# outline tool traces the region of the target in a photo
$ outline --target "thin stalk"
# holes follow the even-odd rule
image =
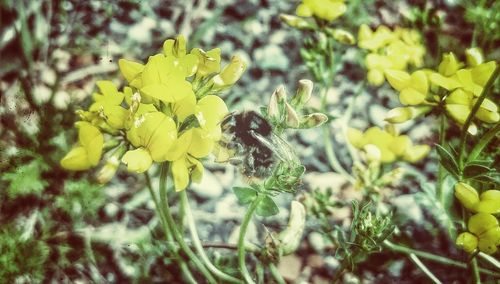
[[[358,88],[356,92],[352,97],[345,112],[344,116],[342,119],[342,133],[349,153],[354,164],[359,161],[359,156],[358,158],[357,152],[354,148],[350,142],[349,144],[347,133],[348,123],[350,120],[352,116],[355,103],[357,98],[361,93],[365,86],[365,83],[362,83]]]
[[[475,284],[481,284],[481,280],[480,276],[478,263],[476,258],[475,257],[471,260],[470,264],[473,275],[474,281]]]
[[[399,245],[393,243],[387,240],[386,239],[383,243],[384,246],[392,251],[402,253],[406,255],[414,254],[419,257],[427,259],[431,261],[460,268],[467,269],[467,264],[465,263],[437,255],[409,248]],[[488,275],[496,277],[500,277],[500,273],[497,273],[490,270],[479,268],[479,272]]]
[[[274,278],[278,284],[286,284],[286,282],[282,276],[279,272],[275,264],[271,263],[270,262],[269,267],[271,274]]]
[[[459,147],[459,160],[460,166],[462,169],[464,161],[463,158],[465,154],[465,146],[468,130],[472,122],[472,121],[480,107],[482,103],[486,98],[489,92],[500,72],[500,65],[497,66],[484,87],[479,97],[474,105],[465,122],[461,131],[461,135]]]
[[[442,204],[443,204],[442,199],[443,183],[445,175],[444,168],[441,164],[439,164],[438,169],[438,183],[436,189],[436,197],[438,201]],[[439,144],[444,147],[445,137],[446,137],[445,133],[446,129],[446,117],[445,115],[441,115],[440,119],[439,134]]]
[[[243,219],[240,229],[238,243],[238,258],[240,271],[244,279],[247,284],[255,284],[255,283],[248,270],[246,266],[245,251],[245,237],[247,229],[250,221],[253,216],[253,214],[259,204],[265,196],[264,194],[259,194],[255,200],[251,203]]]
[[[440,284],[442,283],[420,260],[414,253],[410,253],[409,256],[409,257],[429,278],[433,283]]]
[[[176,240],[180,247],[195,266],[205,277],[208,283],[217,283],[216,281],[207,269],[191,249],[186,243],[183,237],[178,229],[171,213],[166,192],[167,188],[167,180],[169,169],[169,162],[164,162],[161,167],[160,182],[160,199],[161,209],[165,219],[175,240]]]
[[[232,283],[242,283],[242,281],[230,275],[223,272],[216,267],[211,261],[206,254],[197,232],[195,220],[194,220],[187,196],[186,191],[182,191],[180,194],[180,201],[184,208],[184,212],[188,225],[193,244],[198,254],[205,265],[211,272],[222,280]]]
[[[468,156],[467,161],[468,162],[475,160],[479,155],[482,151],[489,143],[500,131],[500,123],[497,123],[497,124],[482,136],[480,140],[475,146],[471,152]]]
[[[178,250],[173,243],[173,238],[168,227],[166,220],[163,215],[160,208],[160,204],[156,195],[154,192],[149,174],[145,172],[146,185],[154,202],[157,214],[160,218],[163,227],[164,233],[167,239],[167,244],[170,250],[174,255],[181,269],[183,275],[187,282],[193,284],[197,283],[192,274],[187,264],[184,259],[179,256]]]

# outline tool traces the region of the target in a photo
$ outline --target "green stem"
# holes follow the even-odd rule
[[[461,135],[459,147],[459,158],[460,168],[462,168],[464,163],[463,158],[465,154],[465,146],[468,130],[472,122],[472,121],[480,107],[482,103],[486,98],[489,92],[489,91],[500,72],[500,65],[497,64],[497,66],[484,87],[479,97],[473,107],[467,118],[461,131]]]
[[[342,119],[342,133],[344,137],[345,142],[347,146],[348,151],[354,164],[356,164],[359,160],[359,156],[358,158],[357,152],[350,142],[349,142],[347,133],[348,131],[348,123],[350,120],[352,116],[355,103],[357,98],[365,88],[365,82],[363,82],[358,88],[358,89],[354,95],[351,99],[346,110],[343,118]]]
[[[202,244],[197,233],[196,226],[189,203],[187,195],[185,190],[180,193],[180,197],[181,203],[185,209],[184,211],[191,237],[195,248],[198,254],[201,258],[207,268],[214,274],[222,280],[232,283],[242,283],[242,281],[232,276],[225,273],[220,270],[214,265],[212,263],[206,254]]]
[[[323,126],[322,132],[323,130],[323,138],[326,156],[331,168],[346,178],[349,182],[354,183],[355,179],[344,169],[337,158],[333,149],[333,144],[331,140],[330,133],[330,128],[329,122]],[[322,103],[321,110],[326,113],[326,102],[327,86],[323,86],[321,94],[321,101]]]
[[[186,243],[183,237],[178,229],[171,213],[166,192],[167,190],[167,180],[170,163],[166,162],[161,165],[160,184],[160,201],[162,212],[170,230],[174,238],[177,242],[186,255],[193,263],[197,268],[204,276],[209,283],[217,283],[216,281],[207,269]]]
[[[275,279],[278,284],[286,284],[286,281],[285,281],[275,265],[276,264],[271,263],[270,262],[269,267],[271,274]]]
[[[420,260],[414,253],[410,253],[409,256],[410,259],[426,274],[433,283],[440,284],[442,283]]]
[[[248,226],[250,221],[253,216],[253,214],[256,209],[265,196],[264,194],[259,194],[255,200],[251,203],[245,215],[240,228],[238,243],[238,258],[240,271],[244,279],[247,284],[255,284],[255,283],[248,270],[246,266],[245,251],[245,237]]]
[[[167,239],[167,244],[170,250],[174,255],[175,259],[176,259],[187,282],[193,284],[197,283],[194,278],[187,264],[184,259],[179,256],[177,247],[173,244],[173,238],[168,227],[168,225],[165,218],[161,211],[161,207],[157,197],[154,192],[153,188],[149,174],[145,172],[146,185],[154,202],[157,214],[160,218],[161,222],[163,226],[164,233]]]
[[[470,264],[473,275],[474,281],[474,283],[479,284],[481,284],[481,280],[479,272],[479,268],[478,263],[476,258],[475,257],[471,260]]]
[[[479,252],[478,255],[480,257],[492,265],[497,269],[500,270],[500,262],[493,257],[489,255],[482,252]]]
[[[442,198],[443,194],[442,195],[443,187],[443,183],[445,175],[444,167],[440,164],[439,163],[438,170],[438,183],[436,189],[436,197],[438,201],[442,204],[443,204]],[[444,144],[446,135],[445,130],[446,132],[446,117],[445,115],[441,115],[440,119],[439,134],[439,144],[444,147]]]
[[[460,268],[467,269],[467,264],[462,262],[426,252],[416,250],[399,245],[393,243],[387,240],[386,239],[383,243],[384,246],[390,250],[395,252],[402,253],[406,255],[414,254],[419,257],[427,259],[431,261]],[[500,277],[500,273],[498,273],[485,269],[479,268],[479,272],[496,277]]]
[[[479,155],[482,151],[497,134],[500,130],[500,123],[497,123],[494,128],[492,128],[482,136],[480,140],[476,145],[468,156],[467,161],[468,162],[475,160]]]

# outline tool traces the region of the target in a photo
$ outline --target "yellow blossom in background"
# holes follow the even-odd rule
[[[359,149],[369,149],[371,154],[376,152],[370,149],[371,146],[364,148],[368,145],[374,145],[380,152],[380,162],[385,163],[391,163],[399,159],[411,162],[416,162],[425,157],[431,149],[428,145],[413,145],[409,137],[405,135],[398,135],[376,127],[372,127],[363,132],[353,128],[348,128],[348,138],[350,143],[355,147]]]
[[[79,145],[71,150],[60,162],[62,167],[69,170],[79,171],[80,170],[86,170],[98,164],[101,157],[104,140],[103,136],[99,130],[99,129],[87,122],[82,121],[75,123],[79,131],[78,135],[79,139]]]
[[[303,2],[297,7],[296,12],[297,16],[304,17],[311,17],[313,16],[323,20],[330,21],[334,20],[345,13],[347,9],[347,7],[344,0],[303,0]]]
[[[368,25],[362,24],[358,31],[358,46],[369,51],[365,59],[365,64],[368,70],[368,81],[371,85],[378,86],[382,85],[386,78],[386,70],[406,71],[411,64],[411,66],[420,67],[423,63],[423,57],[425,54],[425,49],[421,42],[420,35],[416,30],[401,28],[397,27],[394,31],[385,26],[381,25],[374,32]]]
[[[478,213],[471,217],[468,222],[468,228],[469,232],[464,232],[457,237],[456,244],[469,253],[471,253],[477,248],[481,251],[488,254],[494,254],[497,250],[497,246],[500,245],[500,227],[497,219],[493,215],[485,213]]]

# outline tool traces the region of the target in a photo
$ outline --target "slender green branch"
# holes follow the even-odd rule
[[[286,284],[286,281],[285,281],[275,265],[276,264],[271,263],[270,262],[269,267],[271,274],[274,278],[278,284]]]
[[[348,140],[348,134],[347,136],[348,128],[348,122],[349,122],[351,118],[353,113],[354,107],[357,97],[361,94],[365,87],[365,82],[363,82],[358,88],[356,92],[352,97],[349,103],[341,122],[342,132],[348,151],[354,164],[359,161],[359,158],[357,152],[350,142]]]
[[[196,226],[189,203],[187,195],[185,190],[180,193],[180,197],[181,203],[184,207],[184,211],[193,244],[197,252],[206,266],[211,272],[222,280],[233,283],[242,283],[242,281],[234,277],[223,272],[216,267],[210,260],[204,251],[203,246],[199,238],[196,228]]]
[[[474,147],[470,154],[468,155],[467,162],[469,162],[475,160],[479,155],[482,151],[489,143],[500,131],[500,123],[497,123],[497,124],[482,136],[480,140]]]
[[[438,170],[438,183],[436,187],[436,197],[438,201],[442,204],[443,204],[442,198],[443,196],[443,185],[445,174],[444,167],[440,164],[439,163]],[[440,117],[439,136],[439,144],[444,147],[444,145],[446,134],[446,116],[442,114]]]
[[[474,105],[465,122],[461,131],[461,135],[459,147],[459,161],[461,168],[463,165],[463,158],[465,154],[465,146],[468,130],[475,116],[481,105],[486,98],[490,90],[498,76],[500,72],[500,65],[497,64],[497,66],[484,87],[479,97]]]
[[[479,268],[478,263],[476,258],[475,257],[471,260],[470,264],[473,275],[474,281],[475,284],[481,284],[481,280],[479,272]]]
[[[420,260],[414,253],[410,253],[409,256],[410,259],[426,274],[433,283],[440,284],[442,283]]]
[[[500,270],[500,262],[493,257],[489,255],[479,251],[478,256],[485,260],[492,265],[497,269]]]
[[[402,253],[406,255],[412,254],[412,253],[421,258],[424,258],[429,260],[435,262],[460,268],[467,269],[467,264],[462,262],[461,262],[448,258],[422,251],[416,250],[399,245],[393,243],[387,240],[386,239],[383,243],[385,247],[392,251]],[[490,270],[480,268],[479,271],[484,274],[496,277],[500,277],[500,273],[497,273]]]
[[[178,229],[171,213],[166,192],[167,190],[167,180],[170,163],[166,162],[161,165],[160,184],[160,198],[161,210],[173,236],[181,248],[187,256],[193,263],[196,267],[204,276],[209,283],[217,283],[216,281],[207,269],[186,243],[182,235]]]
[[[161,211],[161,207],[157,197],[154,191],[149,174],[145,172],[146,185],[154,202],[157,214],[160,218],[163,227],[164,233],[167,239],[167,245],[172,253],[173,253],[176,259],[187,282],[194,284],[197,283],[194,278],[187,264],[184,259],[180,257],[178,253],[178,248],[174,244],[173,238],[169,230],[168,225],[165,218]]]
[[[245,237],[247,229],[254,212],[259,204],[265,196],[264,194],[259,194],[255,200],[251,203],[245,215],[240,228],[238,243],[238,258],[240,271],[244,279],[247,284],[255,284],[255,283],[246,266],[245,243]]]

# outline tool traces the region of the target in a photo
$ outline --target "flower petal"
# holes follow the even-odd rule
[[[148,151],[143,148],[138,148],[138,149],[127,151],[122,158],[122,162],[127,165],[127,169],[131,172],[142,173],[148,170],[152,163],[152,159]]]

